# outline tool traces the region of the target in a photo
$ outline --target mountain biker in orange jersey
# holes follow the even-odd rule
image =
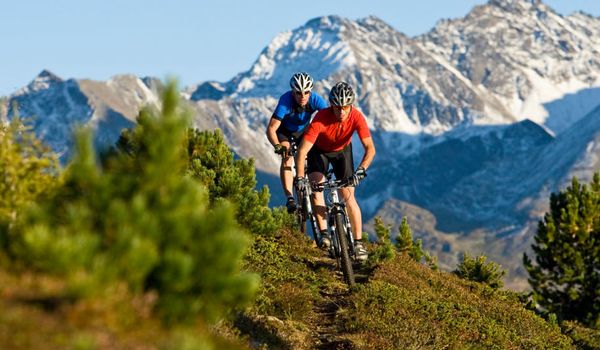
[[[292,135],[299,143],[306,127],[309,123],[314,112],[327,107],[327,103],[320,95],[311,92],[313,87],[313,80],[311,76],[304,72],[298,72],[293,75],[290,80],[291,91],[287,92],[281,96],[268,125],[266,134],[269,141],[275,148],[275,152],[281,155],[282,159],[280,169],[280,176],[282,185],[284,192],[287,197],[286,206],[289,213],[293,212],[296,208],[296,204],[292,192],[293,172],[292,174],[293,159],[288,153],[290,146],[290,140]]]
[[[296,157],[297,172],[296,183],[300,186],[308,186],[303,180],[305,159],[307,156],[309,182],[323,182],[328,168],[331,163],[336,179],[343,179],[352,177],[355,185],[366,176],[366,170],[370,165],[376,153],[373,141],[364,116],[360,111],[353,107],[355,99],[355,94],[351,86],[344,82],[338,82],[331,90],[329,96],[331,107],[318,112],[306,131]],[[362,234],[362,222],[361,211],[355,198],[355,187],[345,187],[340,190],[340,194],[346,204],[355,239],[355,251],[358,260],[366,260],[368,254],[361,242]],[[315,192],[313,200],[319,228],[322,237],[321,246],[328,248],[331,243],[329,235],[326,230],[326,209],[322,192]],[[351,138],[356,130],[365,150],[364,155],[356,171],[354,171]]]

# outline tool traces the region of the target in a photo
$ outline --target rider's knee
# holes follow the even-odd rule
[[[345,203],[346,202],[348,204],[352,203],[353,204],[357,203],[356,198],[353,191],[345,191],[343,192],[342,193],[342,197]]]

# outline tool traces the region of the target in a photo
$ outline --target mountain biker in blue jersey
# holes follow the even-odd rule
[[[269,141],[274,147],[276,153],[281,155],[280,177],[284,192],[287,197],[286,206],[289,213],[293,212],[296,208],[296,203],[294,199],[292,190],[293,182],[293,176],[292,169],[294,162],[293,158],[288,153],[290,146],[290,139],[293,135],[299,145],[302,136],[314,113],[317,111],[328,107],[327,102],[319,95],[312,92],[313,84],[313,80],[311,76],[304,72],[298,72],[293,75],[290,80],[290,84],[291,90],[285,93],[281,96],[268,125],[266,134]]]

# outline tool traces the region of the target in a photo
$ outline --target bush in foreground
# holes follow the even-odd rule
[[[116,281],[125,281],[133,291],[154,290],[158,293],[158,310],[170,322],[186,321],[199,314],[211,320],[220,317],[231,308],[244,304],[252,298],[258,285],[256,275],[241,273],[242,258],[250,241],[236,222],[234,208],[225,202],[211,207],[207,190],[194,179],[184,176],[187,166],[185,142],[187,136],[188,114],[178,106],[178,95],[175,85],[171,84],[165,91],[161,113],[142,110],[135,129],[139,150],[135,157],[125,152],[118,152],[109,156],[100,167],[97,161],[89,132],[80,132],[77,141],[75,156],[65,171],[63,187],[47,200],[41,202],[26,213],[9,236],[10,251],[17,262],[35,270],[65,277],[69,282],[69,293],[77,296],[86,295]]]

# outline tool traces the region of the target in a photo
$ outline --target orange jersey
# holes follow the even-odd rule
[[[342,122],[335,116],[332,107],[321,110],[317,113],[304,134],[303,139],[315,144],[319,149],[325,152],[333,152],[341,150],[351,142],[353,132],[357,131],[361,140],[366,138],[371,137],[364,115],[353,106],[347,118]]]

